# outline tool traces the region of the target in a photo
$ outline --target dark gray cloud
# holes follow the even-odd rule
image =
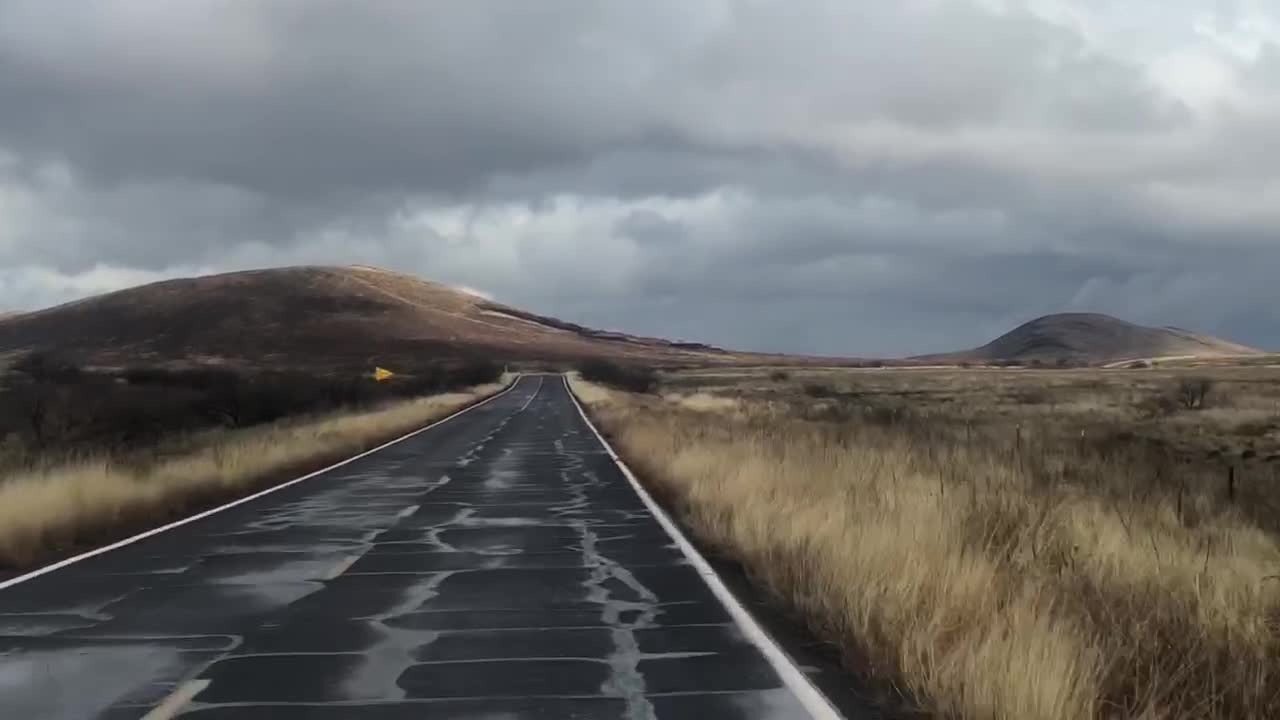
[[[740,0],[583,3],[576,0],[352,3],[329,0],[136,2],[111,0],[73,7],[41,0],[0,0],[0,307],[32,307],[161,276],[284,263],[355,262],[381,264],[487,291],[506,301],[604,326],[752,348],[833,353],[911,353],[973,345],[1036,313],[1093,309],[1144,322],[1177,324],[1280,347],[1280,319],[1264,310],[1272,281],[1264,268],[1280,267],[1280,122],[1280,15],[1259,0],[1217,4],[953,0],[775,2]]]

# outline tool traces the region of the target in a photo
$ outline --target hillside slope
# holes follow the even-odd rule
[[[726,361],[738,356],[712,347],[598,331],[497,304],[449,286],[371,267],[297,267],[240,272],[160,282],[102,295],[35,312],[0,319],[0,353],[50,348],[91,363],[107,365],[142,362],[217,361],[326,366],[346,366],[371,362],[412,362],[441,357],[490,357],[496,360],[559,360],[598,357],[664,363]]]
[[[1232,342],[1171,327],[1148,327],[1127,322],[1107,315],[1087,313],[1066,313],[1044,316],[1026,323],[985,345],[968,351],[925,356],[921,360],[958,362],[962,361],[985,362],[1003,360],[1055,362],[1061,360],[1091,363],[1111,362],[1126,359],[1171,356],[1213,357],[1257,354],[1258,350]]]

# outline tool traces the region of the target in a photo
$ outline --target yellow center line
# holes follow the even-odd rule
[[[342,559],[324,576],[323,580],[334,580],[343,574],[362,557],[362,554],[355,554]]]
[[[210,685],[211,681],[207,680],[192,680],[181,685],[158,705],[141,718],[141,720],[169,720],[174,717],[198,694]]]

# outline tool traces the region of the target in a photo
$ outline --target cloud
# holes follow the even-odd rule
[[[834,0],[583,3],[577,1],[353,4],[331,0],[137,2],[110,0],[75,9],[36,0],[0,1],[0,307],[35,307],[150,278],[265,265],[325,262],[388,265],[589,324],[743,347],[810,352],[910,353],[973,345],[1036,313],[1080,308],[1231,335],[1241,341],[1280,346],[1280,321],[1258,309],[1270,292],[1264,267],[1279,267],[1280,18],[1265,2],[1175,3],[1042,0],[910,0],[888,3]]]

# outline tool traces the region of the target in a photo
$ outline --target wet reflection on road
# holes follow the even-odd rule
[[[577,412],[558,378],[529,377],[500,399],[391,448],[264,498],[0,592],[0,707],[5,718],[138,718],[188,680],[204,680],[183,718],[326,718],[395,720],[401,718],[808,718],[635,494]]]

